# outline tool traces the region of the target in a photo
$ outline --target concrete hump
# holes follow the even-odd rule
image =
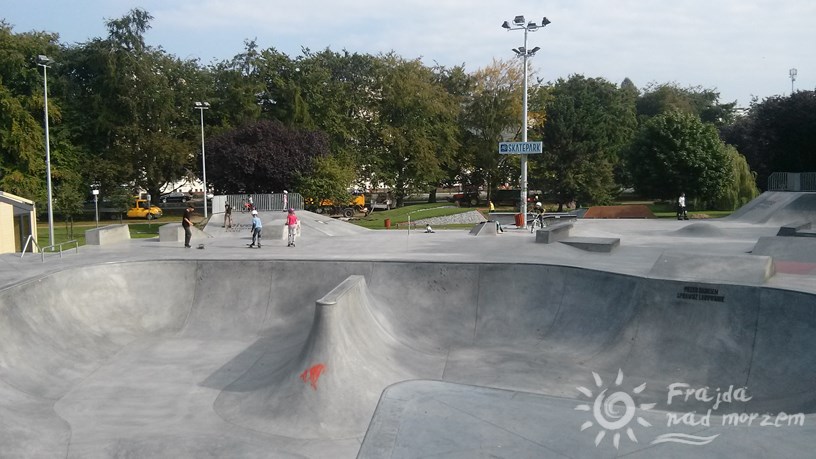
[[[470,231],[469,234],[475,236],[497,236],[497,227],[495,222],[491,221],[486,221],[475,224]]]
[[[588,237],[570,237],[558,242],[586,251],[592,252],[609,253],[616,249],[620,244],[620,238]]]
[[[252,369],[220,394],[215,405],[217,412],[232,423],[260,431],[297,438],[345,438],[355,436],[365,430],[383,387],[424,373],[429,377],[440,377],[443,362],[433,363],[431,358],[400,344],[379,322],[372,311],[372,302],[363,276],[353,274],[316,303],[313,323],[306,342],[296,358],[271,376],[266,376],[263,369]],[[257,389],[242,393],[240,386],[247,383]],[[258,375],[263,381],[253,381]],[[426,367],[432,370],[418,370]]]
[[[704,237],[717,237],[726,235],[726,233],[721,229],[709,223],[701,222],[696,222],[687,225],[673,232],[675,234],[681,236]]]
[[[768,256],[746,255],[715,255],[700,253],[672,252],[663,252],[649,272],[649,277],[668,279],[686,280],[708,282],[718,282],[755,285],[764,284],[774,273],[773,259]]]

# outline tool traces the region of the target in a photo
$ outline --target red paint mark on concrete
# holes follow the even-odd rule
[[[816,264],[800,262],[779,260],[774,260],[774,263],[776,272],[784,273],[788,274],[805,275],[816,273]]]
[[[324,364],[317,364],[307,369],[299,376],[305,383],[310,383],[311,387],[315,390],[317,390],[317,383],[319,378],[326,368]]]

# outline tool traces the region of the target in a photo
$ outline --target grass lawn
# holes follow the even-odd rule
[[[385,219],[390,219],[392,229],[401,226],[407,228],[407,223],[409,220],[414,221],[427,218],[442,216],[453,215],[474,210],[479,210],[484,211],[484,209],[468,207],[457,207],[451,203],[444,202],[431,204],[427,203],[410,205],[387,211],[376,211],[371,213],[366,217],[362,217],[350,220],[350,222],[371,229],[385,229]],[[465,228],[473,225],[449,225],[445,228]]]
[[[659,218],[676,218],[676,209],[674,204],[666,203],[657,203],[649,201],[651,202],[642,202],[642,204],[646,204],[655,215]],[[689,219],[696,218],[720,218],[730,215],[734,211],[706,210],[688,210]],[[632,202],[628,202],[625,204],[632,204]]]
[[[70,233],[71,228],[71,224],[63,221],[54,221],[54,245],[72,240],[76,240],[79,245],[85,245],[85,231],[96,227],[95,221],[75,221],[73,224],[73,234]],[[159,233],[159,227],[164,224],[178,221],[177,217],[163,217],[149,222],[145,220],[129,220],[125,219],[121,222],[128,225],[132,239],[158,237]],[[44,224],[41,220],[37,226],[39,245],[44,247],[49,245],[49,230],[47,220]],[[100,220],[99,227],[116,224],[120,224],[119,220]]]

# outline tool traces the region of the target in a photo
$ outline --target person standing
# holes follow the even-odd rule
[[[287,211],[286,210],[288,207],[288,192],[287,190],[283,190],[283,211]]]
[[[685,194],[683,192],[678,199],[677,220],[688,220]]]
[[[224,228],[231,228],[232,224],[231,215],[231,211],[232,209],[229,203],[225,203],[224,224]]]
[[[257,241],[258,248],[261,248],[261,242],[262,224],[261,220],[258,216],[257,210],[252,210],[252,241],[249,247],[254,247]]]
[[[288,247],[294,247],[297,229],[299,225],[299,221],[297,217],[293,208],[289,208],[286,223],[287,228],[288,226]]]
[[[185,233],[185,248],[189,248],[191,247],[190,243],[192,235],[192,224],[191,220],[194,209],[193,204],[188,204],[186,209],[183,215],[182,225],[184,229]]]

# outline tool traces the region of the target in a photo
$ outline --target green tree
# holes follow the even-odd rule
[[[684,191],[690,200],[694,199],[709,202],[715,202],[722,199],[727,190],[733,186],[735,179],[731,173],[732,163],[724,143],[720,139],[716,129],[712,124],[704,123],[696,115],[674,111],[652,117],[640,128],[628,150],[628,162],[635,188],[641,195],[671,200]]]
[[[671,111],[677,111],[697,115],[703,121],[720,127],[734,122],[736,101],[724,104],[719,102],[719,94],[716,90],[704,89],[700,86],[681,88],[670,82],[669,84],[652,85],[646,88],[637,101],[637,112],[639,117],[647,119]]]
[[[465,102],[462,120],[462,146],[460,150],[461,177],[464,184],[476,187],[486,185],[489,193],[500,184],[518,179],[518,157],[498,154],[498,143],[516,135],[521,121],[521,113],[519,109],[520,96],[517,90],[517,82],[523,77],[517,66],[504,61],[494,61],[491,65],[477,71],[472,75],[473,86],[469,96]]]
[[[536,137],[543,140],[544,154],[530,156],[531,166],[530,183],[533,188],[539,187],[558,203],[560,211],[564,204],[577,200],[581,203],[607,203],[621,188],[615,183],[614,169],[619,160],[621,148],[631,140],[636,124],[634,107],[626,93],[602,78],[586,78],[576,74],[567,80],[559,79],[547,93],[539,92],[533,104],[546,110],[546,121],[533,131]]]
[[[444,177],[445,165],[453,159],[452,152],[458,148],[456,119],[458,108],[450,94],[439,84],[435,83],[433,73],[418,60],[408,61],[391,54],[383,57],[385,65],[378,88],[379,98],[375,110],[375,126],[378,136],[371,167],[375,174],[375,179],[388,185],[393,189],[397,206],[401,206],[405,195],[412,190],[426,190]]]
[[[757,184],[761,189],[765,189],[769,175],[774,172],[816,172],[816,95],[816,91],[797,91],[788,96],[776,96],[767,98],[762,101],[753,101],[747,115],[722,130],[722,136],[726,141],[735,145],[746,157],[752,169],[757,172]]]
[[[719,198],[709,203],[713,208],[723,210],[736,210],[749,202],[759,195],[759,191],[756,185],[756,174],[750,168],[745,157],[742,155],[731,145],[726,144],[724,147],[728,160],[730,170],[730,174],[733,179],[731,185],[725,189],[723,195]]]
[[[350,198],[349,189],[355,180],[355,173],[353,168],[343,164],[332,156],[314,157],[313,170],[295,173],[295,184],[294,189],[306,198],[314,199],[318,203],[325,199],[335,202],[348,202]]]
[[[44,129],[43,115],[44,111],[43,80],[36,59],[38,55],[45,54],[53,58],[59,57],[60,48],[57,43],[57,35],[43,32],[34,32],[15,34],[9,24],[0,19],[0,189],[41,203],[45,202],[46,190],[46,179]],[[59,97],[50,97],[49,102],[49,115],[51,124],[57,124],[61,117]],[[57,176],[62,168],[59,151],[55,149],[52,153],[52,176]],[[56,80],[53,67],[49,75],[49,83],[53,84]],[[49,87],[49,97],[55,93]],[[52,143],[58,139],[52,135]],[[41,205],[40,209],[45,210],[46,206]]]
[[[68,50],[65,57],[65,79],[66,116],[72,120],[71,135],[73,142],[82,149],[86,158],[88,180],[99,180],[107,187],[123,184],[145,189],[152,195],[158,196],[163,185],[182,177],[192,161],[198,132],[197,113],[193,111],[193,95],[199,77],[196,63],[181,61],[145,44],[144,35],[152,18],[146,11],[135,9],[122,18],[108,21],[108,38],[97,39]]]

